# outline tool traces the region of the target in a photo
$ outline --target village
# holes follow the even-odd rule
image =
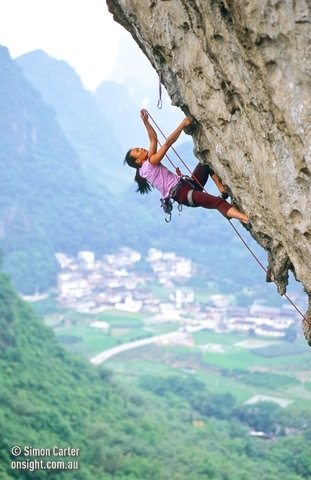
[[[179,321],[185,329],[197,326],[218,332],[241,332],[254,334],[259,336],[279,338],[285,337],[288,329],[296,327],[298,321],[296,312],[289,304],[279,308],[265,305],[258,301],[253,303],[249,309],[230,305],[225,296],[219,295],[210,295],[207,302],[202,304],[195,299],[195,290],[184,285],[195,275],[195,267],[190,259],[178,256],[173,252],[164,252],[152,247],[145,258],[138,252],[124,246],[116,252],[107,255],[97,260],[94,253],[89,251],[80,251],[76,258],[63,253],[57,253],[56,258],[60,267],[57,284],[59,305],[73,309],[79,312],[94,314],[111,309],[127,312],[142,312],[158,321]],[[168,299],[164,301],[156,296],[150,285],[159,284],[169,290]],[[138,268],[143,260],[145,268]]]

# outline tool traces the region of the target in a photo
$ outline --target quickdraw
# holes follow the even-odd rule
[[[171,221],[173,206],[174,201],[170,196],[165,198],[161,198],[161,207],[166,215],[165,220],[168,224]]]
[[[162,107],[162,78],[161,71],[160,71],[158,76],[159,80],[159,96],[157,105],[158,109],[161,109]]]
[[[172,196],[169,196],[165,198],[161,198],[161,207],[166,215],[165,220],[166,223],[170,223],[172,216],[173,205],[175,201]],[[178,202],[178,206],[177,208],[180,213],[182,210],[182,204],[179,204]]]

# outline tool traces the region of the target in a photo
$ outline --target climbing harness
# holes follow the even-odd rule
[[[193,188],[189,191],[187,195],[187,200],[189,204],[189,207],[197,207],[192,198],[194,190],[199,190],[200,188],[197,182],[196,182],[186,175],[182,175],[177,184],[173,187],[171,189],[168,196],[165,198],[161,198],[161,206],[164,212],[168,216],[164,219],[168,224],[171,220],[173,207],[173,203],[175,202],[175,198],[178,192],[183,185],[188,184]],[[178,211],[181,212],[182,210],[182,204],[178,204]]]
[[[199,206],[195,204],[193,200],[193,195],[194,189],[191,189],[187,194],[187,200],[190,207],[196,207]]]
[[[258,264],[263,270],[265,273],[267,278],[276,285],[279,289],[279,285],[270,273],[264,266],[252,250],[239,232],[233,224],[230,219],[228,219],[230,224],[244,245],[253,257]],[[187,165],[180,156],[172,145],[171,148],[183,165],[191,175],[191,179],[185,175],[180,178],[184,179],[185,177],[189,180],[194,181],[198,187],[199,186],[201,190],[207,193],[203,185],[192,175],[191,171]],[[289,302],[306,323],[311,327],[311,323],[285,292],[284,296]],[[150,119],[161,134],[166,140],[166,137],[151,115],[147,112]],[[177,168],[166,153],[167,158],[171,164],[175,169],[177,174],[181,177],[181,173],[178,167]],[[190,205],[189,197],[192,201],[192,197],[193,189],[191,195],[189,195],[191,191],[188,193],[189,199],[187,195],[188,204]],[[168,222],[171,220],[171,213],[173,207],[171,202],[171,209],[169,213],[170,216]]]
[[[184,183],[183,179],[181,177],[177,184],[173,187],[171,189],[168,196],[164,198],[161,198],[161,206],[163,210],[166,215],[165,220],[168,224],[171,220],[172,216],[173,204],[175,201],[175,196]],[[178,209],[181,213],[182,208],[181,204],[178,205]]]

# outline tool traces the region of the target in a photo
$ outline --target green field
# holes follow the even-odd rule
[[[104,334],[99,330],[86,325],[87,326],[79,326],[61,328],[55,331],[58,340],[62,343],[70,350],[76,353],[80,353],[88,357],[92,356],[116,345],[118,341],[114,337]]]
[[[311,379],[311,352],[300,338],[292,345],[283,340],[265,339],[239,334],[216,333],[211,331],[202,330],[192,334],[193,346],[160,346],[153,343],[141,347],[128,350],[110,358],[105,362],[105,366],[112,370],[126,382],[137,382],[142,375],[158,376],[166,376],[176,372],[183,375],[194,375],[206,384],[209,389],[215,392],[232,392],[241,404],[255,395],[275,395],[304,404],[311,401],[310,383]],[[91,358],[103,351],[118,345],[161,334],[176,331],[180,328],[180,324],[175,322],[157,323],[144,322],[144,315],[137,313],[130,314],[112,310],[96,315],[79,314],[71,311],[54,317],[48,315],[45,322],[54,327],[56,336],[67,348],[76,353]],[[263,379],[260,384],[251,385],[231,372],[235,371],[260,372]],[[91,326],[94,321],[108,322],[109,326],[105,331]],[[294,383],[287,385],[278,384],[275,380],[284,378],[284,374],[292,379]],[[272,377],[276,374],[280,377]]]

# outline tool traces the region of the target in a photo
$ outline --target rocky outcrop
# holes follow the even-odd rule
[[[123,25],[131,34],[162,78],[173,104],[195,117],[198,125],[192,134],[197,158],[210,164],[232,191],[234,199],[251,218],[254,238],[268,253],[268,272],[277,284],[280,295],[286,292],[289,270],[302,283],[309,298],[309,308],[303,321],[305,336],[311,343],[311,79],[311,6],[308,0],[107,0],[108,7],[115,20]]]

